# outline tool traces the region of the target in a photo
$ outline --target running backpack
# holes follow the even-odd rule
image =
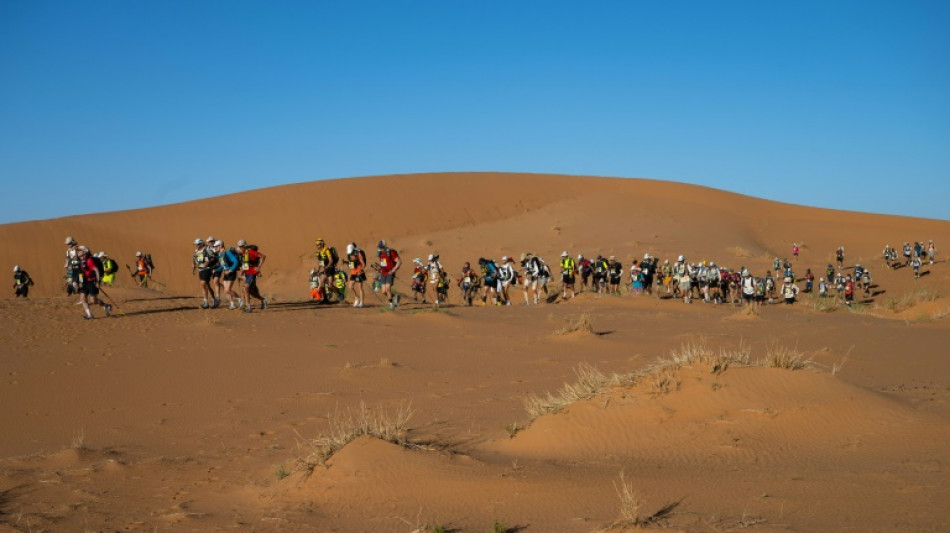
[[[149,272],[153,271],[155,268],[152,258],[150,253],[144,253],[142,257],[145,261],[146,265],[148,266]]]
[[[332,245],[329,249],[331,262],[330,265],[332,266],[336,266],[339,262],[339,256],[337,251],[334,246],[333,248]]]
[[[110,258],[108,258],[102,262],[103,274],[115,274],[118,270],[116,263]]]

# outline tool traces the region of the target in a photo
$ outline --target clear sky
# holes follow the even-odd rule
[[[156,205],[293,182],[368,175],[436,171],[513,171],[654,178],[700,184],[792,203],[950,219],[950,3],[946,1],[598,1],[344,1],[322,2],[164,1],[160,2],[0,0],[0,223]]]

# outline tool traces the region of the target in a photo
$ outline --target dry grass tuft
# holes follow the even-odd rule
[[[84,428],[81,427],[74,436],[71,443],[71,448],[78,451],[82,451],[87,449],[86,445],[85,438]]]
[[[596,368],[586,363],[582,363],[574,370],[578,380],[573,384],[565,383],[561,390],[554,394],[549,393],[545,396],[530,395],[525,400],[525,406],[532,419],[544,414],[558,412],[566,406],[577,401],[587,399],[604,392],[610,387],[612,378],[602,373]]]
[[[940,297],[939,293],[932,289],[924,287],[913,291],[905,293],[899,297],[895,296],[890,297],[884,302],[883,306],[888,309],[894,312],[900,312],[920,304],[934,301]]]
[[[780,368],[792,370],[796,370],[804,368],[809,362],[804,359],[804,355],[796,350],[783,346],[779,346],[771,343],[767,350],[764,360],[760,361],[760,366],[764,366],[772,368]]]
[[[604,531],[621,530],[628,528],[635,528],[660,527],[665,526],[671,514],[679,505],[680,501],[670,503],[652,514],[645,516],[641,514],[642,503],[639,493],[634,490],[632,483],[625,480],[624,472],[621,470],[619,486],[616,482],[612,483],[620,500],[620,518],[606,527]]]
[[[367,435],[389,442],[408,447],[407,432],[407,425],[413,414],[411,403],[405,406],[400,406],[392,415],[380,408],[370,409],[362,400],[356,410],[337,411],[329,416],[329,429],[327,434],[306,442],[312,452],[306,457],[298,460],[298,464],[311,473],[316,467],[324,464],[332,455],[357,438]]]
[[[542,415],[556,413],[575,402],[592,398],[607,392],[613,387],[632,387],[644,381],[649,388],[648,394],[655,397],[679,390],[681,382],[676,371],[682,368],[705,365],[711,374],[719,375],[732,366],[743,367],[751,366],[781,368],[793,370],[804,368],[811,363],[798,351],[772,343],[766,350],[766,355],[761,359],[753,360],[751,347],[741,342],[738,347],[730,350],[722,349],[715,351],[708,347],[704,339],[684,343],[678,350],[671,350],[669,358],[658,360],[653,364],[639,371],[606,375],[591,365],[582,362],[575,371],[578,379],[575,383],[565,384],[559,391],[542,396],[530,395],[524,401],[525,407],[532,420]]]
[[[562,327],[555,331],[555,335],[564,335],[580,331],[587,333],[594,333],[594,331],[591,320],[591,315],[588,313],[584,313],[569,321]]]

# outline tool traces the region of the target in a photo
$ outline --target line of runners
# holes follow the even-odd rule
[[[588,258],[581,254],[574,258],[565,250],[558,262],[561,299],[571,299],[580,291],[620,295],[622,288],[633,294],[654,294],[658,297],[680,298],[688,304],[696,298],[708,303],[754,304],[780,299],[791,305],[801,292],[810,293],[815,289],[815,276],[810,269],[798,279],[789,260],[774,257],[773,268],[761,276],[754,276],[745,266],[735,271],[706,261],[690,264],[682,254],[674,261],[660,261],[648,253],[640,260],[634,260],[626,277],[623,265],[613,256]],[[531,253],[523,253],[517,263],[512,257],[503,256],[500,261],[480,257],[475,266],[465,262],[457,279],[449,276],[436,252],[425,259],[415,258],[409,287],[414,301],[440,306],[447,303],[451,285],[459,287],[461,301],[468,305],[512,305],[511,287],[520,286],[525,305],[537,304],[552,297],[548,286],[554,277],[548,263]],[[353,307],[364,307],[367,270],[372,270],[372,290],[375,296],[394,309],[400,304],[400,297],[392,288],[403,263],[399,253],[382,240],[377,243],[376,260],[369,264],[366,253],[355,242],[347,245],[343,257],[320,237],[315,240],[316,267],[309,272],[310,298],[319,303],[345,303],[351,293]],[[257,284],[266,256],[243,239],[230,248],[213,236],[194,240],[193,274],[198,276],[202,297],[201,308],[217,309],[226,297],[229,308],[252,312],[254,299],[266,310],[268,302],[261,294]],[[88,248],[66,237],[66,294],[80,294],[85,318],[92,318],[91,306],[102,306],[108,317],[112,307],[98,298],[102,285],[112,285],[119,266],[104,251],[92,255]],[[818,295],[825,298],[833,288],[836,298],[849,306],[858,290],[871,297],[871,272],[857,263],[851,272],[844,272],[844,246],[835,250],[836,268],[830,263],[817,284]],[[896,249],[886,246],[882,254],[886,268],[912,267],[916,279],[924,260],[934,263],[937,250],[932,240],[925,246],[921,241],[903,246],[904,263],[898,262]],[[136,253],[136,270],[126,265],[131,275],[140,285],[147,286],[154,268],[149,254]],[[27,296],[34,280],[17,265],[14,269],[15,296]],[[798,243],[792,245],[792,256],[797,259],[800,249]],[[804,291],[795,283],[804,280]]]

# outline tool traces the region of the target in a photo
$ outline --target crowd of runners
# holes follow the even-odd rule
[[[440,307],[449,303],[449,290],[458,289],[460,303],[467,305],[511,305],[522,301],[527,306],[573,298],[580,292],[614,295],[630,294],[713,304],[756,305],[779,302],[794,304],[801,293],[817,292],[819,298],[832,297],[843,305],[851,305],[859,291],[866,298],[871,297],[873,284],[870,269],[859,264],[846,267],[844,246],[835,249],[835,261],[816,277],[810,268],[799,274],[794,270],[801,248],[796,242],[791,249],[791,259],[774,257],[771,269],[755,273],[744,266],[734,269],[707,260],[691,261],[684,255],[662,260],[647,253],[626,267],[614,256],[562,253],[554,266],[528,251],[519,257],[479,258],[475,263],[465,262],[457,275],[450,274],[444,267],[437,252],[413,260],[407,286],[413,301]],[[404,263],[398,252],[379,240],[372,264],[357,243],[347,244],[342,255],[320,237],[315,240],[314,264],[309,273],[310,300],[324,304],[351,303],[353,307],[364,308],[367,291],[392,310],[400,305],[400,295],[392,288]],[[257,286],[266,257],[256,246],[240,239],[232,248],[213,236],[193,240],[192,273],[197,277],[202,298],[201,309],[216,309],[226,300],[228,309],[253,312],[255,300],[263,311],[269,305]],[[92,253],[72,237],[66,237],[65,293],[79,295],[85,318],[93,318],[92,306],[101,306],[108,317],[113,307],[98,297],[114,282],[119,266],[106,252]],[[888,245],[882,251],[884,269],[911,268],[916,279],[924,262],[934,265],[937,250],[932,240],[903,243],[900,252]],[[125,266],[137,285],[148,288],[155,267],[149,253],[136,252],[135,267]],[[18,265],[14,269],[14,296],[27,297],[34,280]],[[519,287],[522,298],[512,293]],[[369,280],[372,287],[363,289]]]

